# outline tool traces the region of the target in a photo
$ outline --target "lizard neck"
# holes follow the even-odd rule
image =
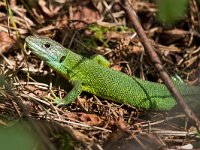
[[[84,57],[77,54],[71,51],[68,51],[64,61],[63,62],[59,70],[59,73],[63,76],[67,78],[69,81],[71,77],[71,75],[73,75],[73,70],[75,70],[75,68],[79,66],[79,64],[83,61]]]

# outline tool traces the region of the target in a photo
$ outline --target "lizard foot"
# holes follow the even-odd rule
[[[64,100],[56,96],[52,90],[50,90],[51,94],[53,97],[54,98],[50,98],[51,102],[50,103],[57,106],[65,105]]]
[[[54,99],[53,100],[51,103],[54,105],[58,106],[65,105],[64,100],[59,98],[60,97],[57,97]]]

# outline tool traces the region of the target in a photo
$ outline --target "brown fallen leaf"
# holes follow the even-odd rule
[[[89,23],[87,24],[95,22],[100,19],[100,17],[99,13],[94,7],[94,6],[89,3],[86,5],[80,5],[76,6],[76,9],[72,12],[71,16],[73,17],[69,19],[71,19],[83,21],[86,23]],[[77,23],[76,23],[75,27],[78,28],[84,27],[82,26],[85,25],[81,22]]]
[[[96,125],[101,125],[102,123],[102,119],[98,116],[95,114],[88,114],[84,113],[79,113],[79,116],[81,114],[80,119],[87,124],[93,125],[98,126]]]
[[[16,41],[12,38],[11,38],[7,32],[0,31],[0,54],[2,54],[8,51],[13,45]]]
[[[76,120],[84,122],[86,124],[94,126],[98,126],[102,125],[103,121],[98,115],[94,114],[89,114],[78,112],[79,113],[75,112],[69,112],[71,113],[67,113],[66,116],[71,119],[74,120]]]

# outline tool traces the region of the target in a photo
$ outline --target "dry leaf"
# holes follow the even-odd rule
[[[0,32],[0,48],[1,46],[0,50],[0,54],[1,54],[8,51],[13,45],[15,42],[15,40],[11,38],[7,32]]]
[[[102,119],[98,116],[95,114],[88,114],[84,113],[79,113],[79,116],[81,114],[80,119],[87,124],[94,125],[96,126],[102,124]]]
[[[74,11],[72,16],[74,17],[72,19],[78,20],[82,20],[87,23],[91,23],[96,22],[99,18],[100,20],[100,16],[98,11],[97,11],[93,8],[85,6],[77,6],[77,8],[75,12]],[[80,24],[76,24],[77,29],[78,28],[80,28],[85,24],[81,23],[78,23]]]

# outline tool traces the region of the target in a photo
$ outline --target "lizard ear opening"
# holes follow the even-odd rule
[[[59,63],[62,63],[65,59],[66,56],[62,56],[59,61]]]
[[[43,44],[43,47],[48,49],[49,47],[50,49],[51,45],[49,42],[47,42]]]

